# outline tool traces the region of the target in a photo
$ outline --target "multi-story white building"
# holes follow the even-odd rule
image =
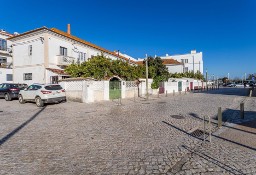
[[[172,59],[177,61],[183,64],[169,65],[166,64],[170,73],[175,73],[175,72],[179,73],[192,72],[196,73],[198,70],[202,75],[203,73],[203,57],[202,52],[197,52],[194,50],[192,50],[190,54],[176,55],[169,56],[167,53],[166,56],[162,56],[163,61],[167,59]]]
[[[34,83],[55,83],[59,80],[69,76],[64,72],[64,68],[74,62],[79,63],[86,61],[90,58],[97,55],[104,54],[106,57],[114,60],[119,59],[129,61],[127,58],[114,52],[109,51],[103,48],[91,43],[74,36],[70,32],[70,25],[68,25],[68,29],[66,33],[55,28],[51,28],[44,27],[29,31],[19,35],[9,38],[9,40],[13,42],[13,81],[18,83],[25,83],[29,84]],[[130,60],[131,64],[136,64],[134,61]]]
[[[12,60],[11,51],[11,42],[7,40],[7,38],[13,36],[13,35],[3,30],[0,30],[0,84],[3,83],[12,82],[13,80]]]

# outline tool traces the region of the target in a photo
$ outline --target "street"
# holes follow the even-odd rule
[[[247,97],[249,89],[239,88],[220,88],[219,90],[215,90],[175,95],[169,94],[158,97],[150,97],[148,102],[141,98],[122,100],[122,105],[118,105],[118,101],[112,101],[90,104],[71,102],[49,105],[39,109],[34,103],[19,104],[18,100],[7,102],[3,99],[0,100],[0,174],[256,174],[256,126],[247,124],[256,120],[256,97]],[[212,143],[203,143],[202,137],[192,136],[192,132],[197,129],[203,130],[203,116],[212,120]],[[227,121],[221,129],[217,129],[216,118],[219,106],[223,109],[223,121]],[[240,119],[239,106],[241,102],[245,102],[245,120]]]

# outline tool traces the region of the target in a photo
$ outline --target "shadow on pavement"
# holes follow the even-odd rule
[[[221,168],[226,170],[228,172],[232,174],[238,174],[236,173],[243,174],[245,174],[241,171],[237,170],[232,167],[228,165],[223,163],[216,159],[211,157],[210,156],[203,153],[197,150],[193,150],[193,149],[185,145],[182,145],[183,149],[184,148],[193,154],[194,154],[214,164]]]
[[[6,142],[7,141],[13,136],[17,133],[28,124],[38,116],[46,107],[41,108],[36,114],[35,114],[29,119],[16,128],[8,134],[1,139],[0,142],[0,146]]]
[[[223,140],[233,144],[239,145],[239,146],[250,149],[254,151],[256,151],[256,148],[254,148],[250,146],[245,145],[231,140],[218,136],[214,134],[212,134],[212,137],[216,137],[215,138]],[[173,128],[174,128],[184,133],[185,134],[189,135],[200,140],[204,140],[197,137],[195,137],[186,131],[178,127],[164,121],[161,121],[164,123],[172,127]]]

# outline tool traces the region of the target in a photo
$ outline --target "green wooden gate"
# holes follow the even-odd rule
[[[182,91],[182,82],[180,80],[178,83],[178,91]]]
[[[117,99],[121,98],[121,81],[115,80],[114,81],[110,81],[109,84],[109,98],[112,99]]]

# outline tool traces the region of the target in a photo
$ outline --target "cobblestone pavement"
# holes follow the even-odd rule
[[[228,135],[239,122],[237,118],[237,110],[240,102],[244,100],[246,113],[247,122],[253,119],[253,111],[255,103],[255,98],[245,99],[246,89],[229,88],[185,95],[150,97],[149,101],[138,99],[123,100],[121,106],[115,101],[91,104],[86,104],[70,102],[54,105],[49,105],[44,108],[38,108],[32,103],[20,104],[16,101],[7,102],[0,98],[0,174],[247,174],[255,174],[256,154],[254,145],[246,142],[235,140]],[[202,145],[202,137],[198,138],[190,134],[194,130],[203,128],[202,116],[216,117],[217,109],[220,105],[224,111],[223,115],[227,120],[230,116],[232,120],[214,134],[211,144]],[[249,129],[250,136],[255,136]],[[216,129],[214,122],[212,131]],[[243,127],[238,129],[245,130]]]

